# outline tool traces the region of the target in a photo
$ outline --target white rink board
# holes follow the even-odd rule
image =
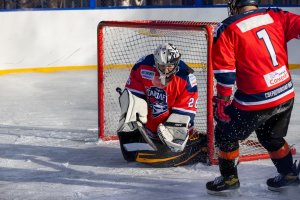
[[[76,66],[97,65],[97,26],[100,21],[107,20],[165,20],[188,21],[219,22],[228,16],[226,8],[163,8],[161,9],[119,9],[97,10],[66,10],[44,11],[32,11],[28,10],[15,12],[0,12],[1,31],[0,34],[0,69],[11,69],[41,67],[70,66]],[[289,43],[289,62],[292,64],[300,64],[300,58],[297,53],[300,48],[300,44],[297,40]],[[300,15],[300,8],[290,8],[284,8]]]

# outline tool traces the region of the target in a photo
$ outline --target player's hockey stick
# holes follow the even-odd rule
[[[138,129],[144,139],[153,149],[153,151],[157,151],[157,147],[156,146],[153,142],[149,137],[147,133],[146,132],[145,126],[141,123],[139,122],[135,122]],[[122,94],[122,89],[118,87],[117,86],[116,90],[121,96]],[[147,150],[149,150],[148,148]]]

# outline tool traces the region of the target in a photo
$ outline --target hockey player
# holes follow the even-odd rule
[[[239,155],[239,140],[244,140],[255,130],[258,140],[268,152],[279,174],[275,177],[267,180],[268,190],[280,191],[286,188],[300,185],[299,176],[299,165],[293,162],[292,155],[288,144],[284,138],[286,136],[294,102],[294,90],[288,66],[287,47],[287,42],[294,38],[300,38],[300,16],[277,8],[258,9],[259,0],[233,0],[228,3],[230,16],[221,23],[215,31],[213,46],[213,64],[214,74],[217,81],[216,87],[217,93],[213,100],[215,105],[215,118],[217,122],[215,129],[216,145],[219,149],[218,157],[221,176],[207,183],[206,187],[209,194],[222,195],[237,190],[240,186],[237,170],[237,162]],[[237,87],[231,103],[232,88],[235,83]]]
[[[119,100],[121,108],[121,116],[119,124],[118,133],[121,149],[124,159],[128,161],[134,161],[142,163],[146,163],[156,167],[164,167],[184,165],[202,161],[206,163],[207,155],[207,144],[206,135],[200,134],[193,129],[194,122],[197,106],[198,92],[196,78],[193,74],[193,70],[186,65],[181,59],[181,55],[176,47],[170,43],[166,43],[158,46],[154,53],[141,58],[133,67],[124,90],[121,94]]]

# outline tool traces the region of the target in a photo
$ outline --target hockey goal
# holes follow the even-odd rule
[[[129,76],[130,70],[135,62],[144,56],[153,53],[157,46],[162,43],[169,42],[175,45],[179,50],[182,55],[182,59],[191,67],[195,70],[195,75],[197,78],[199,94],[198,109],[195,120],[195,126],[197,130],[208,135],[209,142],[208,146],[209,150],[209,160],[212,165],[217,163],[213,131],[214,126],[212,100],[214,93],[214,82],[211,64],[211,47],[213,38],[213,29],[217,23],[166,21],[101,21],[98,26],[98,32],[97,36],[98,42],[98,103],[99,114],[98,118],[99,130],[99,138],[103,140],[108,140],[117,139],[116,133],[120,112],[118,100],[119,95],[116,91],[117,86],[123,88]],[[268,158],[268,154],[259,143],[254,133],[247,140],[240,142],[240,161],[246,161],[264,158]]]

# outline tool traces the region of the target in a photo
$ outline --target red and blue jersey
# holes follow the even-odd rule
[[[183,61],[180,61],[178,65],[179,68],[177,72],[165,86],[161,86],[159,78],[159,73],[156,68],[153,54],[151,54],[139,60],[133,67],[125,87],[133,93],[133,94],[146,100],[148,105],[148,118],[146,126],[152,133],[156,134],[157,130],[159,124],[165,122],[172,113],[187,115],[191,117],[190,125],[193,126],[195,116],[197,108],[198,92],[196,78],[192,73],[194,71],[186,65]]]
[[[287,42],[294,38],[300,39],[300,16],[277,8],[271,8],[267,9],[259,9],[250,11],[229,17],[219,24],[215,31],[212,51],[214,75],[217,81],[216,87],[218,94],[229,97],[232,93],[232,89],[235,83],[237,88],[234,95],[233,104],[238,108],[244,110],[257,110],[264,109],[276,106],[294,97],[294,89],[290,73],[288,67]]]

